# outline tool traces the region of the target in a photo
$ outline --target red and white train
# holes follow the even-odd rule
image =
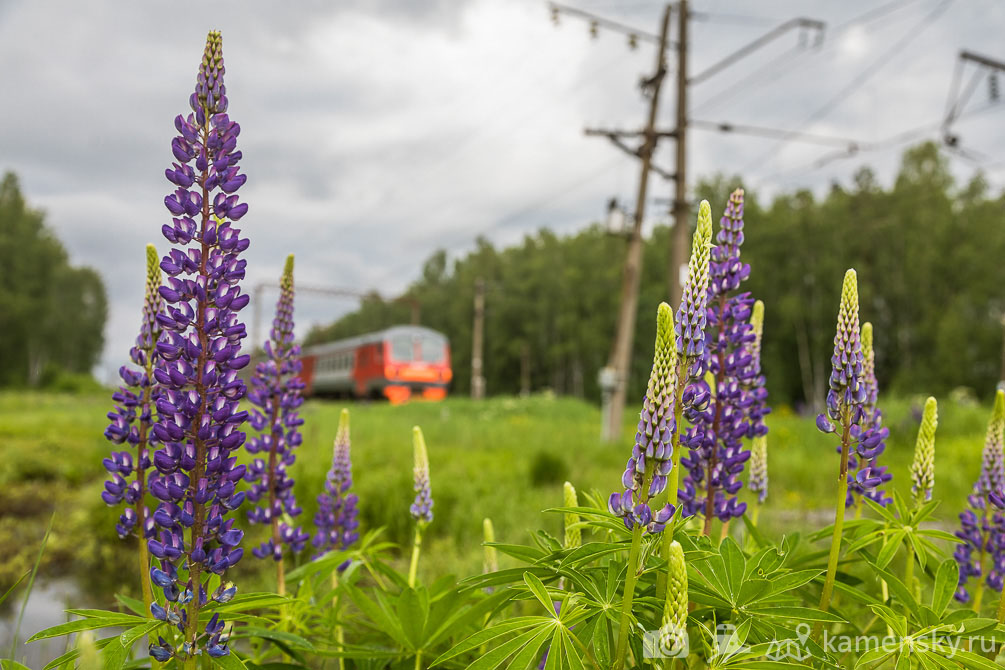
[[[304,394],[330,394],[357,397],[386,397],[393,403],[401,403],[414,396],[429,400],[441,400],[446,396],[448,386],[452,378],[449,343],[445,334],[420,326],[395,326],[388,329],[351,338],[306,347],[301,354],[303,366],[301,377],[305,384]]]

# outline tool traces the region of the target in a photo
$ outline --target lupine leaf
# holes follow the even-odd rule
[[[554,616],[554,600],[549,596],[546,588],[539,578],[528,572],[524,576],[524,582],[533,594],[547,611]]]
[[[232,651],[229,653],[220,657],[210,657],[213,664],[226,670],[247,670],[247,667],[241,659]]]
[[[497,638],[518,630],[540,626],[550,621],[549,617],[534,616],[530,617],[520,617],[509,619],[488,628],[478,631],[455,645],[454,647],[440,655],[431,665],[435,666],[482,646]]]
[[[0,659],[0,667],[4,670],[31,670],[31,669],[15,661],[6,659]]]
[[[576,646],[573,633],[565,629],[560,629],[560,639],[565,652],[564,656],[568,663],[569,667],[573,670],[585,670],[585,666],[582,661],[579,651]]]
[[[959,572],[959,566],[955,560],[949,559],[940,564],[936,576],[932,600],[932,609],[938,616],[942,616],[952,599],[954,593],[958,584]]]
[[[111,627],[136,625],[136,617],[129,615],[117,615],[99,619],[84,619],[68,622],[40,631],[27,640],[28,642],[60,636],[83,631]]]
[[[421,648],[423,640],[423,634],[429,612],[428,599],[423,599],[415,589],[409,588],[401,593],[398,599],[396,610],[397,616],[406,640],[410,643],[410,648],[414,650]]]
[[[513,657],[507,667],[516,670],[524,670],[525,668],[532,667],[540,657],[542,649],[547,641],[553,635],[553,631],[549,627],[544,627],[516,654]]]
[[[793,606],[789,607],[750,607],[744,608],[744,611],[750,614],[803,621],[813,621],[841,623],[845,622],[845,619],[832,613],[826,612],[814,608],[804,607]]]
[[[143,602],[134,598],[120,594],[115,595],[116,600],[137,615],[148,619],[150,613]]]
[[[726,587],[735,602],[740,592],[745,564],[745,558],[738,544],[730,537],[726,537],[720,544],[719,551],[722,558],[724,569],[724,575],[726,579]]]
[[[130,649],[135,642],[140,638],[159,628],[165,622],[154,620],[134,627],[126,631],[119,636],[119,642],[126,650]]]
[[[896,553],[903,543],[906,532],[903,530],[897,530],[888,536],[878,554],[876,560],[876,565],[881,568],[885,568],[892,560]]]
[[[503,663],[508,658],[536,638],[541,631],[535,629],[523,633],[486,652],[468,666],[468,670],[493,670]]]
[[[290,648],[303,650],[312,652],[315,651],[315,647],[310,641],[298,635],[292,633],[265,628],[247,626],[235,629],[232,638],[250,638],[264,639],[277,642],[281,642]]]
[[[103,648],[101,653],[103,670],[120,670],[125,663],[128,650],[123,646],[118,638],[114,638],[108,645]]]

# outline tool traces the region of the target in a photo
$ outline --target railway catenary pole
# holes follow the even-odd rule
[[[688,243],[690,206],[687,200],[687,147],[686,143],[688,87],[704,81],[792,30],[817,31],[816,45],[820,44],[825,25],[820,21],[801,17],[788,20],[692,77],[688,77],[688,21],[697,15],[688,9],[688,0],[677,0],[678,40],[672,44],[678,59],[676,77],[677,99],[675,129],[667,131],[656,130],[655,123],[660,84],[666,72],[664,57],[668,45],[667,32],[672,5],[665,5],[657,52],[657,74],[643,82],[643,87],[651,91],[650,122],[643,131],[586,129],[587,136],[604,136],[625,152],[640,159],[643,164],[633,228],[630,234],[624,269],[618,322],[608,366],[601,371],[600,377],[604,400],[602,435],[611,442],[620,436],[638,302],[638,290],[642,255],[641,224],[644,213],[648,173],[652,171],[675,183],[674,197],[670,206],[674,221],[668,267],[668,288],[672,306],[679,306],[682,293],[682,266],[686,267],[686,255],[690,247]],[[601,28],[626,34],[633,49],[640,37],[652,38],[652,36],[615,22],[606,21],[586,11],[551,2],[553,20],[563,13],[590,21],[591,34]],[[651,160],[657,141],[662,138],[676,138],[676,164],[673,172],[654,166]],[[643,144],[633,151],[623,140],[642,136]],[[733,124],[721,124],[711,129],[726,132],[736,130]]]
[[[659,37],[654,74],[643,82],[643,87],[651,93],[646,126],[642,133],[642,144],[636,152],[641,161],[641,171],[639,180],[633,224],[629,237],[623,269],[619,311],[614,340],[609,358],[608,367],[613,370],[612,381],[614,386],[605,408],[604,439],[612,441],[620,437],[632,343],[634,336],[642,262],[642,224],[644,219],[649,175],[651,170],[652,158],[658,139],[655,129],[658,112],[660,89],[667,70],[665,59],[671,7],[668,3],[664,9]],[[624,149],[618,138],[608,135],[610,139]]]
[[[485,389],[485,380],[483,370],[484,330],[485,292],[485,281],[481,278],[477,278],[474,285],[474,313],[471,364],[471,397],[476,400],[484,399]]]

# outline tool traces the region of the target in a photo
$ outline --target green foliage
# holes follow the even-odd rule
[[[6,173],[0,181],[0,311],[3,316],[3,326],[0,330],[0,386],[34,386],[56,384],[70,391],[73,384],[62,377],[64,373],[88,374],[97,361],[104,343],[103,330],[107,315],[107,300],[103,283],[97,272],[88,267],[70,267],[68,256],[61,243],[45,225],[43,213],[28,206],[21,193],[18,181],[13,173]]]
[[[877,370],[883,389],[941,395],[960,385],[986,392],[998,381],[1004,300],[999,287],[1005,286],[1003,196],[990,196],[980,176],[961,188],[954,184],[944,155],[933,142],[905,151],[895,184],[884,189],[867,167],[860,170],[849,185],[836,185],[821,199],[806,190],[783,194],[762,205],[752,190],[746,189],[743,259],[754,268],[745,288],[770,307],[770,337],[765,339],[762,361],[773,403],[807,401],[821,409],[829,373],[823,353],[830,350],[839,287],[833,281],[849,267],[856,267],[863,297],[860,316],[876,326]],[[470,390],[470,352],[474,281],[480,276],[487,281],[484,376],[490,393],[518,393],[522,349],[529,346],[532,388],[598,399],[597,372],[607,361],[614,329],[624,244],[595,225],[562,238],[545,229],[528,236],[517,246],[499,250],[481,238],[471,252],[449,265],[445,251],[434,253],[405,295],[421,302],[423,323],[450,336],[456,393],[465,394]],[[651,366],[651,316],[666,295],[669,230],[659,226],[645,242],[637,334],[633,347],[630,397],[642,396]],[[309,343],[353,335],[410,320],[406,302],[384,302],[375,296],[364,300],[359,310],[308,336]],[[697,184],[695,199],[721,203],[722,195],[742,183],[738,177],[718,177]],[[721,216],[721,206],[715,206],[712,217]]]

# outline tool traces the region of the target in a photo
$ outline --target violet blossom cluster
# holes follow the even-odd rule
[[[767,431],[763,418],[770,410],[767,406],[758,345],[756,361],[752,351],[758,342],[750,321],[754,301],[748,292],[736,293],[742,282],[750,276],[750,266],[740,260],[740,248],[744,240],[743,225],[743,190],[738,188],[731,196],[720,223],[716,246],[711,252],[706,313],[709,329],[706,333],[707,344],[697,362],[690,393],[709,400],[703,403],[694,403],[685,413],[692,425],[682,440],[691,450],[680,462],[688,471],[680,496],[687,516],[702,513],[708,518],[715,517],[725,522],[743,515],[747,504],[738,500],[737,495],[743,484],[740,478],[750,454],[742,440],[765,436]],[[706,374],[714,381],[710,384]]]
[[[227,514],[241,505],[246,495],[236,489],[246,470],[235,458],[246,437],[241,428],[249,415],[238,406],[247,389],[237,374],[251,359],[239,351],[247,330],[237,314],[250,300],[240,289],[247,262],[238,257],[250,244],[232,224],[247,212],[247,204],[239,203],[236,192],[247,180],[237,167],[242,155],[235,147],[240,127],[228,117],[221,34],[210,31],[190,103],[192,113],[174,119],[178,134],[171,143],[176,161],[165,176],[178,188],[163,201],[174,219],[161,230],[174,247],[159,264],[169,279],[159,292],[166,305],[156,318],[164,331],[156,347],[160,359],[154,375],[162,390],[157,400],[158,421],[152,430],[163,446],[153,456],[159,475],[150,483],[151,494],[161,502],[153,516],[158,532],[148,543],[149,552],[161,562],[150,570],[153,583],[164,591],[165,605],[151,605],[153,616],[175,625],[181,632],[181,644],[176,647],[164,641],[150,646],[151,655],[162,661],[177,653],[181,659],[204,653],[217,657],[230,653],[222,621],[215,615],[200,632],[198,611],[210,600],[225,602],[234,596],[235,588],[223,582],[213,593],[207,592],[204,574],[222,575],[242,558],[242,533]]]
[[[961,603],[968,603],[971,597],[966,585],[971,578],[979,581],[985,574],[985,559],[990,559],[984,584],[996,591],[1001,591],[1005,580],[1005,392],[999,390],[996,395],[995,405],[989,422],[983,451],[981,472],[968,499],[967,509],[960,514],[960,529],[954,534],[963,542],[955,547],[954,556],[960,568],[958,588],[954,597]]]
[[[332,466],[326,477],[325,491],[317,496],[319,507],[314,519],[317,530],[312,542],[313,546],[318,550],[317,557],[331,551],[339,551],[349,548],[358,538],[357,495],[349,491],[352,486],[352,475],[349,412],[343,408],[334,442]]]
[[[161,276],[156,248],[148,243],[146,249],[146,283],[140,332],[130,352],[130,359],[140,370],[124,365],[118,370],[123,383],[112,397],[117,406],[106,416],[111,422],[105,430],[104,436],[115,445],[128,444],[133,451],[113,452],[102,461],[110,476],[101,495],[104,502],[111,506],[127,502],[115,530],[121,539],[138,531],[142,542],[153,535],[154,523],[146,504],[146,472],[151,466],[150,454],[157,444],[157,438],[151,431],[154,421],[154,409],[158,394],[158,386],[152,372],[157,362],[156,344],[162,330],[156,318],[164,306],[160,294]],[[135,478],[131,483],[125,479],[134,474]]]
[[[882,425],[882,413],[877,404],[878,396],[878,384],[875,372],[875,353],[873,345],[873,328],[871,323],[867,322],[861,326],[861,340],[863,355],[863,381],[865,388],[865,397],[862,407],[862,421],[851,428],[851,436],[854,441],[854,448],[849,457],[849,469],[855,473],[849,480],[849,487],[846,502],[847,507],[854,507],[862,497],[867,498],[883,506],[892,504],[893,498],[879,487],[892,480],[892,474],[888,472],[887,467],[878,465],[878,458],[885,451],[886,441],[890,430]]]
[[[410,513],[420,528],[432,522],[433,518],[433,501],[431,493],[430,474],[427,449],[421,429],[417,426],[413,426],[414,483],[413,488],[416,495],[414,501],[410,507]]]
[[[287,472],[295,461],[294,448],[303,442],[298,427],[304,423],[297,411],[303,402],[302,391],[305,385],[298,376],[303,366],[299,358],[300,347],[294,343],[294,291],[293,272],[294,258],[292,254],[287,258],[280,284],[280,292],[269,340],[264,343],[265,359],[256,364],[247,398],[255,408],[251,413],[250,424],[260,434],[247,441],[246,450],[253,454],[263,454],[266,458],[255,458],[247,470],[244,479],[252,484],[247,496],[249,501],[257,504],[247,512],[249,522],[270,525],[272,537],[251,551],[258,558],[272,557],[277,562],[283,558],[284,545],[295,554],[302,551],[310,537],[301,527],[292,527],[282,519],[283,515],[298,516],[302,511],[296,502],[293,491],[294,481]]]

